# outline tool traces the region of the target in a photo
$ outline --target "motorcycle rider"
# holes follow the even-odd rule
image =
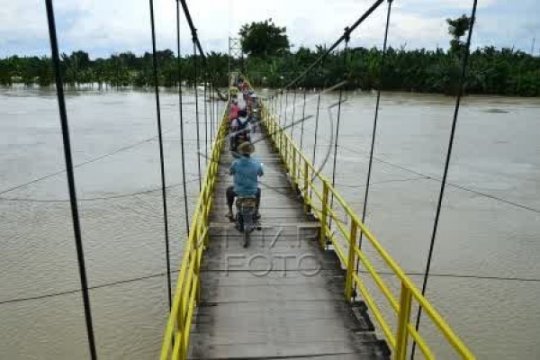
[[[235,197],[256,197],[256,218],[260,218],[259,209],[261,194],[261,190],[258,186],[258,178],[263,176],[263,164],[250,156],[255,150],[254,145],[247,141],[242,143],[238,147],[238,153],[241,155],[238,159],[234,160],[230,168],[230,173],[233,177],[234,185],[227,188],[226,193],[226,197],[228,208],[228,212],[227,217],[234,222],[233,205]]]

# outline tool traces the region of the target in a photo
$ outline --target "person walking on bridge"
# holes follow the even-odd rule
[[[227,217],[234,222],[233,205],[235,197],[256,197],[256,218],[260,218],[259,209],[261,194],[261,190],[258,186],[258,178],[263,176],[263,166],[261,162],[251,157],[251,155],[255,150],[254,145],[249,142],[244,142],[238,146],[238,153],[241,155],[239,159],[234,160],[230,168],[230,173],[233,177],[234,185],[227,188],[226,193],[226,197],[229,213],[228,211]]]

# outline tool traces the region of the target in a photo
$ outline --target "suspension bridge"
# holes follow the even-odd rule
[[[327,178],[315,164],[315,158],[303,152],[303,146],[296,144],[291,134],[296,125],[303,126],[304,118],[288,123],[277,109],[284,96],[286,108],[288,90],[302,86],[302,80],[342,43],[347,47],[351,33],[386,1],[376,0],[318,59],[278,92],[263,101],[259,131],[253,140],[266,171],[261,208],[263,216],[261,231],[254,235],[251,246],[245,250],[241,245],[240,234],[225,219],[225,190],[228,184],[227,170],[232,160],[228,147],[228,111],[232,95],[228,95],[227,105],[215,132],[210,133],[211,147],[209,152],[198,151],[200,195],[189,220],[188,198],[184,199],[188,234],[176,284],[173,280],[170,261],[166,195],[158,82],[153,4],[150,0],[150,8],[157,119],[160,150],[167,278],[170,312],[163,336],[161,359],[290,359],[310,358],[325,359],[405,359],[419,354],[428,359],[437,358],[439,344],[444,342],[456,358],[473,359],[474,355],[425,295],[431,260],[458,114],[476,9],[474,0],[471,13],[472,21],[462,59],[461,74],[439,198],[422,289],[417,287],[364,223],[368,197],[381,91],[377,95],[363,212],[356,213],[338,191],[335,182],[335,166],[344,80],[329,89],[339,91],[335,129],[334,168],[332,179]],[[65,157],[87,330],[91,359],[97,358],[74,179],[67,115],[64,98],[52,0],[46,0],[49,29],[63,136]],[[181,5],[191,31],[194,51],[202,59],[200,79],[210,86],[217,88],[205,67],[205,56],[185,0],[177,3],[178,59],[180,55],[179,21]],[[387,0],[386,23],[382,53],[386,52],[392,2]],[[179,85],[181,137],[183,145],[182,89]],[[419,327],[422,313],[423,320],[431,322],[428,335]],[[197,141],[200,142],[198,108],[196,103]],[[201,157],[206,157],[206,171],[202,174]],[[442,339],[435,344],[429,342],[435,335]],[[185,190],[185,166],[182,160]]]
[[[206,173],[191,225],[189,237],[185,248],[172,307],[163,342],[161,359],[192,358],[297,358],[354,359],[358,358],[381,359],[389,358],[406,359],[410,338],[415,342],[425,358],[435,358],[435,354],[411,320],[412,307],[421,307],[460,358],[475,358],[437,311],[380,244],[327,178],[323,175],[297,146],[267,105],[263,108],[262,131],[254,137],[258,156],[265,163],[265,174],[271,178],[264,181],[264,189],[273,189],[262,199],[261,210],[264,215],[262,232],[256,234],[249,249],[242,248],[241,236],[232,224],[225,222],[225,189],[229,185],[228,168],[232,160],[228,145],[228,117],[224,114],[217,136],[212,146],[211,161]],[[366,281],[373,281],[395,314],[394,322],[386,319],[375,296],[367,289]],[[392,286],[380,275],[380,271],[392,273],[400,282],[400,291],[397,296],[391,291]],[[374,248],[378,259],[373,259],[364,252],[357,241],[361,235]],[[382,332],[384,341],[378,338],[369,313],[374,318],[376,327]],[[384,270],[376,268],[375,263],[385,264]]]

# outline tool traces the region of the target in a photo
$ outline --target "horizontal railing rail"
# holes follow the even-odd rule
[[[188,355],[191,323],[200,295],[200,267],[203,254],[208,242],[209,214],[213,204],[213,194],[219,167],[220,158],[224,140],[227,136],[227,116],[228,102],[220,123],[219,129],[212,146],[211,155],[191,223],[190,232],[184,250],[171,310],[164,334],[160,360],[171,359],[186,359]]]
[[[414,340],[426,359],[435,359],[435,355],[425,339],[410,321],[411,310],[413,305],[421,307],[431,320],[438,331],[459,357],[466,359],[475,359],[474,355],[450,327],[440,314],[429,302],[396,262],[388,253],[329,181],[299,149],[291,138],[279,124],[274,115],[269,113],[267,104],[263,105],[262,122],[288,173],[291,181],[302,195],[306,210],[311,210],[320,223],[321,228],[319,240],[322,247],[332,246],[346,272],[346,277],[344,293],[347,300],[351,302],[354,298],[354,288],[358,289],[359,293],[374,317],[379,328],[383,333],[395,359],[406,359],[408,352],[409,339]],[[399,297],[395,297],[390,286],[377,271],[373,261],[357,242],[361,233],[380,257],[376,261],[383,262],[400,283]],[[395,329],[386,318],[380,305],[369,290],[365,281],[356,267],[357,263],[363,266],[366,273],[387,302],[396,318],[397,325]]]

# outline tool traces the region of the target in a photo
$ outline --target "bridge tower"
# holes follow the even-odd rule
[[[229,37],[228,48],[229,60],[228,67],[229,75],[233,72],[244,72],[244,55],[242,50],[240,38]]]

